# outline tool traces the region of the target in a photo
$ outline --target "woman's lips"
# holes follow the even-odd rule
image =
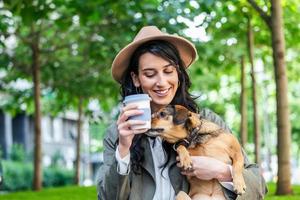
[[[158,96],[163,97],[168,95],[168,90],[169,92],[170,88],[162,90],[153,90],[156,94]]]

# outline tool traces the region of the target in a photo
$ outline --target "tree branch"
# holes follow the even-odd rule
[[[74,43],[65,43],[67,44],[63,44],[59,46],[54,47],[54,48],[47,49],[43,49],[42,48],[41,53],[45,54],[43,53],[52,53],[59,50],[69,47]]]
[[[250,5],[258,12],[261,17],[265,22],[270,29],[271,27],[271,16],[270,16],[264,11],[260,8],[254,0],[247,0]]]

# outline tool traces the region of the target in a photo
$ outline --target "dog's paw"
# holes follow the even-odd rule
[[[185,170],[191,170],[192,168],[192,160],[188,151],[185,146],[184,148],[184,146],[182,146],[182,145],[177,148],[177,154],[178,152],[180,166],[179,167],[183,168]]]
[[[180,156],[180,163],[181,167],[185,170],[191,170],[192,168],[192,162],[191,158],[189,154],[185,155]]]
[[[246,186],[243,178],[239,178],[238,180],[237,178],[233,180],[233,184],[235,193],[239,195],[240,195],[244,194],[246,190]]]

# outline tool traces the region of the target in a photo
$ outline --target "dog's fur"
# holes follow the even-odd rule
[[[234,190],[239,195],[245,192],[246,187],[242,173],[244,163],[241,148],[237,139],[231,134],[222,129],[216,124],[200,117],[198,114],[191,112],[183,106],[177,105],[171,105],[161,109],[152,115],[151,129],[146,133],[151,136],[159,136],[170,143],[175,143],[179,146],[176,149],[183,170],[187,170],[192,169],[192,161],[190,156],[205,156],[212,157],[232,166],[232,171]],[[200,180],[194,176],[188,178],[190,185],[189,195],[181,191],[177,196],[176,199],[194,199],[216,199],[221,200],[225,199],[220,183],[215,179],[207,181],[208,180]]]

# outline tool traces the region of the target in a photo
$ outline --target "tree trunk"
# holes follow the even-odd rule
[[[33,77],[34,89],[34,104],[35,108],[34,115],[34,128],[35,132],[34,147],[34,166],[33,189],[37,191],[41,189],[42,187],[42,170],[41,155],[42,157],[41,148],[41,115],[40,94],[40,59],[39,40],[39,36],[36,36],[33,40],[31,44],[32,58],[33,63],[32,64]]]
[[[286,74],[285,57],[285,42],[283,29],[282,16],[282,9],[280,0],[271,0],[271,24],[272,40],[273,56],[275,71],[276,88],[277,112],[277,140],[278,168],[278,177],[276,194],[292,194],[291,181],[290,149],[291,137],[289,116],[288,93],[288,83]]]
[[[248,129],[247,124],[247,101],[246,86],[245,69],[245,65],[244,56],[242,56],[241,59],[241,97],[240,102],[241,120],[240,128],[241,140],[241,144],[244,149],[247,142],[247,133]]]
[[[283,195],[292,193],[291,182],[291,176],[290,153],[291,134],[289,116],[288,93],[288,83],[286,73],[285,58],[285,43],[283,27],[282,18],[282,9],[280,0],[271,0],[271,17],[266,14],[255,2],[254,0],[248,0],[249,3],[255,8],[262,18],[266,23],[271,30],[272,42],[273,56],[276,87],[277,128],[277,144],[278,166],[278,178],[277,185],[276,194]]]
[[[253,113],[253,126],[254,134],[255,154],[255,161],[259,166],[261,161],[260,156],[260,136],[259,125],[257,109],[256,89],[256,79],[254,65],[254,39],[252,29],[250,16],[248,19],[248,42],[249,60],[251,65],[251,69],[252,89],[252,93]]]
[[[81,132],[82,110],[82,97],[79,98],[78,111],[78,115],[77,128],[77,132],[76,149],[76,161],[75,165],[76,170],[75,179],[75,184],[79,185],[80,183],[80,156],[81,158],[80,152],[81,136]]]

